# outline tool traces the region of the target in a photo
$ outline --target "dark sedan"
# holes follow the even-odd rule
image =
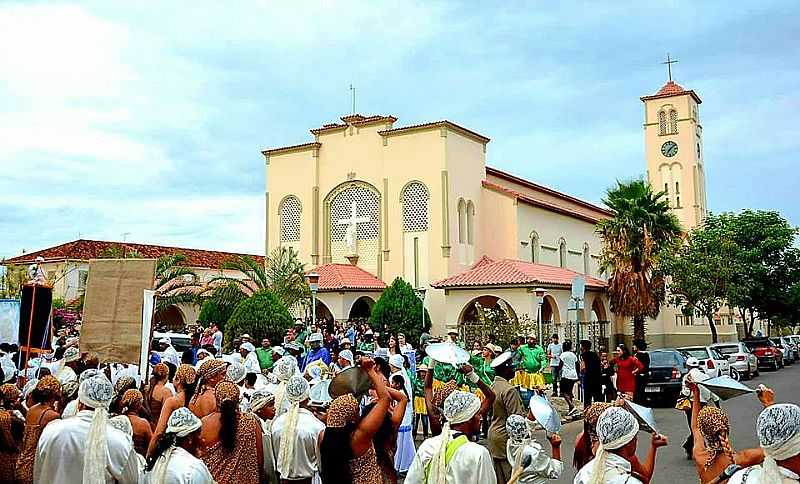
[[[649,380],[645,390],[645,394],[649,400],[659,400],[671,404],[675,403],[681,390],[683,377],[687,372],[685,355],[676,349],[665,348],[651,351],[649,352],[650,360],[650,371]]]

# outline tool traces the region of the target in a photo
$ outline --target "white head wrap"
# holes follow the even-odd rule
[[[244,379],[246,375],[246,371],[245,367],[241,364],[236,362],[231,362],[226,371],[226,378],[236,384],[238,384]]]
[[[276,354],[282,357],[284,354],[285,356],[285,351],[283,347],[279,346],[273,346],[272,349],[274,354]]]
[[[27,381],[22,390],[23,399],[26,399],[35,388],[38,383],[39,380],[34,378]]]
[[[283,407],[283,401],[285,396],[286,386],[286,382],[294,375],[298,373],[298,365],[297,360],[294,356],[288,355],[284,355],[276,362],[273,368],[273,373],[278,380],[278,384],[275,390],[275,399],[277,411],[280,412]]]
[[[403,369],[404,367],[404,359],[402,355],[396,354],[389,356],[389,361],[388,361],[390,365],[398,369]]]
[[[765,457],[762,466],[762,474],[758,482],[764,484],[781,482],[782,477],[778,468],[777,461],[785,460],[800,454],[800,407],[794,404],[774,404],[763,410],[759,416],[757,423],[757,432],[760,445],[764,452]]]
[[[117,415],[117,416],[110,418],[108,423],[112,427],[122,432],[132,439],[133,435],[133,431],[131,423],[129,418],[125,415]]]
[[[243,349],[249,352],[253,352],[256,348],[253,344],[249,342],[244,342],[246,343],[242,343],[239,347],[239,349]]]
[[[249,407],[250,411],[255,412],[259,410],[270,403],[275,401],[275,396],[272,392],[267,389],[261,389],[257,390],[251,395]]]
[[[91,368],[85,370],[80,374],[79,379],[79,383],[83,383],[86,380],[95,376],[101,375],[104,376],[100,371],[96,369]]]
[[[613,406],[605,410],[598,419],[596,426],[599,444],[592,468],[589,484],[603,484],[605,480],[606,462],[607,451],[619,449],[631,442],[636,436],[639,430],[639,425],[633,414],[620,407]]]
[[[83,466],[83,484],[106,484],[106,468],[108,464],[107,439],[108,410],[114,393],[113,386],[104,375],[97,375],[86,379],[79,385],[78,400],[85,405],[94,409],[94,413],[87,438]]]
[[[159,343],[162,344],[166,344],[171,346],[171,338],[169,337],[163,337],[159,339]]]
[[[3,373],[3,383],[11,381],[16,375],[17,369],[13,361],[9,358],[3,357],[5,358],[0,358],[0,367]]]
[[[287,414],[287,420],[281,440],[281,445],[279,450],[278,461],[281,469],[287,469],[294,458],[294,450],[296,442],[296,428],[299,412],[299,406],[302,401],[308,399],[309,389],[309,383],[301,376],[295,375],[290,378],[286,385],[285,392],[291,406]]]
[[[66,349],[64,353],[64,362],[71,362],[76,361],[80,359],[80,352],[78,348],[73,346]]]
[[[519,447],[514,457],[514,461],[511,467],[516,471],[522,467],[525,454],[530,452],[529,444],[534,441],[533,426],[533,422],[521,415],[513,414],[508,416],[506,423],[506,429],[509,436],[509,444],[515,444]]]
[[[353,354],[351,350],[343,350],[341,351],[340,351],[338,357],[346,360],[351,364],[349,365],[354,365],[354,358]]]
[[[165,431],[166,434],[174,434],[177,438],[185,437],[200,429],[202,425],[200,419],[196,416],[186,407],[180,407],[173,411],[168,420],[167,427]],[[165,479],[169,461],[176,447],[174,440],[172,445],[163,452],[154,465],[152,471],[152,483],[166,483]]]
[[[439,449],[433,457],[431,461],[430,474],[428,482],[434,484],[446,484],[446,458],[445,458],[447,447],[452,438],[450,427],[451,425],[467,422],[479,412],[481,404],[480,399],[472,393],[455,390],[445,400],[443,406],[443,413],[446,421],[442,427],[442,437]]]

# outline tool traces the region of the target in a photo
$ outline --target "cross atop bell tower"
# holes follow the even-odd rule
[[[662,64],[666,64],[668,69],[668,82],[672,82],[671,64],[676,63],[680,62],[679,61],[674,59],[671,59],[669,53],[667,53],[667,59],[664,63],[663,61]]]

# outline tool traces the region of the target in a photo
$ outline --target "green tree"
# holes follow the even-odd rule
[[[714,316],[724,304],[728,288],[733,272],[733,260],[738,249],[725,227],[717,216],[709,215],[702,226],[694,229],[690,234],[687,241],[672,255],[663,259],[664,270],[670,275],[669,291],[671,304],[684,308],[684,312],[698,312],[706,319],[710,329],[713,343],[718,343],[718,335],[714,320]]]
[[[373,329],[382,333],[396,334],[400,332],[404,333],[407,341],[416,342],[423,331],[430,330],[430,316],[426,308],[423,322],[422,310],[423,306],[421,301],[410,284],[398,276],[382,294],[373,307],[370,318],[370,324]]]
[[[129,248],[127,245],[114,244],[101,251],[97,257],[101,259],[114,259],[137,258],[142,258],[142,255],[135,249]]]
[[[201,286],[198,276],[192,268],[187,266],[187,257],[179,252],[174,254],[161,256],[156,261],[155,286],[158,296],[156,300],[156,311],[160,311],[174,305],[188,304],[197,305]]]
[[[278,246],[270,253],[263,265],[250,256],[238,256],[222,264],[221,269],[238,271],[245,277],[239,278],[222,275],[214,279],[210,286],[210,297],[220,302],[220,306],[240,301],[255,292],[268,290],[276,295],[287,307],[297,309],[309,303],[310,291],[305,278],[305,269],[303,264],[299,259],[297,252],[292,247]],[[218,291],[216,286],[222,282],[227,288],[223,291]]]
[[[663,192],[654,193],[649,184],[642,179],[629,182],[617,182],[616,187],[608,190],[604,203],[615,212],[614,217],[598,222],[596,230],[602,241],[600,270],[609,275],[608,293],[612,312],[633,320],[634,339],[645,339],[645,317],[657,317],[661,305],[666,299],[664,276],[659,264],[660,259],[674,250],[680,241],[681,229],[679,221],[670,210],[668,200]]]
[[[260,341],[263,337],[267,337],[274,342],[282,342],[287,331],[293,324],[293,319],[286,306],[275,294],[268,290],[264,290],[255,293],[239,303],[228,320],[224,330],[225,340],[228,344],[241,334],[247,333],[256,341]]]
[[[21,287],[28,279],[27,267],[18,265],[3,265],[0,269],[0,298],[18,299],[20,296]]]
[[[730,304],[738,308],[745,323],[745,330],[748,336],[752,335],[755,318],[766,319],[773,317],[780,318],[779,302],[784,299],[787,289],[792,286],[797,264],[797,248],[792,246],[799,232],[776,212],[745,210],[740,213],[725,213],[720,215],[720,223],[723,224],[738,248],[733,262],[734,270],[727,293],[727,298]]]

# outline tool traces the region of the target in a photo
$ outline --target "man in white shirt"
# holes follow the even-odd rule
[[[794,404],[773,404],[762,411],[757,422],[757,432],[760,445],[764,452],[764,460],[762,464],[741,470],[731,477],[728,484],[779,484],[800,483],[800,407]]]
[[[601,414],[596,425],[599,444],[595,457],[590,461],[579,471],[574,480],[574,484],[642,484],[642,481],[633,474],[630,460],[636,456],[637,438],[639,427],[637,420],[631,413],[620,407],[610,407]],[[666,437],[654,433],[651,445],[655,448],[667,445]]]
[[[559,343],[559,338],[558,334],[552,334],[551,341],[547,348],[547,355],[549,359],[549,364],[551,371],[553,389],[552,396],[558,396],[561,376],[560,366],[561,362],[560,358],[562,351],[562,347]]]
[[[406,484],[440,483],[453,484],[470,483],[493,484],[497,483],[491,455],[486,448],[469,440],[468,436],[480,432],[481,418],[480,411],[481,403],[478,397],[471,393],[455,390],[445,399],[443,412],[446,420],[440,435],[425,440],[420,446],[405,480]]]
[[[143,484],[213,484],[214,480],[204,462],[193,455],[200,442],[200,430],[202,426],[201,420],[197,417],[186,407],[180,407],[170,415],[164,437],[172,439],[172,444],[159,455],[143,477]]]
[[[322,432],[325,428],[325,424],[320,421],[306,408],[309,396],[309,384],[302,376],[294,375],[286,383],[285,395],[290,405],[289,410],[276,418],[272,426],[272,442],[275,455],[276,468],[281,480],[298,481],[310,483],[319,470],[320,455],[319,451]]]
[[[217,352],[221,351],[223,339],[223,334],[216,324],[212,324],[211,330],[213,335],[213,345]]]
[[[80,385],[78,395],[78,414],[73,418],[53,421],[43,429],[38,445],[34,468],[34,482],[53,484],[101,484],[105,483],[134,484],[138,482],[138,462],[131,440],[123,433],[108,425],[108,409],[114,393],[112,384],[102,375],[97,375],[84,380]]]
[[[80,351],[76,346],[65,349],[63,361],[52,364],[58,368],[54,373],[54,375],[62,385],[70,381],[77,381],[77,375],[75,371],[80,360]]]
[[[578,379],[577,365],[578,359],[577,355],[572,350],[572,343],[569,339],[562,344],[563,351],[560,356],[561,394],[567,403],[569,409],[567,415],[571,416],[579,413],[573,402],[573,389]]]

